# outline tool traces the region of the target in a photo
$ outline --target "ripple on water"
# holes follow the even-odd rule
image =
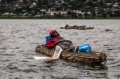
[[[0,70],[1,70],[0,74],[0,78],[7,79],[98,79],[119,79],[120,77],[119,72],[120,74],[120,57],[119,59],[120,53],[119,55],[120,49],[120,34],[120,26],[119,28],[120,23],[119,20],[35,20],[31,19],[33,20],[0,20],[0,45],[1,43],[0,50],[0,58],[1,56],[0,65]],[[109,68],[108,69],[103,66],[95,65],[96,66],[78,64],[74,63],[70,63],[66,61],[62,61],[61,59],[57,61],[39,61],[35,60],[32,58],[34,55],[38,55],[42,56],[44,55],[35,53],[35,46],[42,44],[45,42],[45,36],[49,34],[49,32],[48,34],[50,28],[56,28],[60,34],[60,35],[66,39],[70,39],[75,44],[80,45],[84,43],[87,43],[91,45],[93,50],[99,51],[101,49],[108,55],[107,62],[105,65]],[[96,27],[94,29],[87,31],[89,30],[66,30],[60,29],[60,26],[62,26],[66,24],[66,23],[70,25],[83,25]],[[13,63],[10,62],[15,62]]]
[[[5,56],[15,56],[15,54],[0,54],[0,55]]]

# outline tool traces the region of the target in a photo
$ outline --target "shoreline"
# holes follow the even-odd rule
[[[75,18],[63,17],[58,18],[56,17],[19,17],[7,16],[0,16],[0,19],[120,19],[120,17],[95,17],[91,18],[93,17],[83,18]]]

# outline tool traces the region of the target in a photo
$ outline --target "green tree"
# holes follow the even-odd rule
[[[62,10],[62,9],[61,5],[60,7],[56,7],[56,11]]]
[[[18,13],[22,13],[22,9],[21,8],[17,8],[12,12],[14,13],[18,15],[20,14]]]
[[[71,17],[73,18],[77,18],[76,13],[72,12],[71,13]]]
[[[107,13],[105,11],[103,14],[102,12],[102,17],[106,18],[107,17]]]
[[[48,4],[48,0],[40,0],[41,4],[43,5],[47,5]]]
[[[25,0],[23,0],[23,3],[27,3],[27,1]]]
[[[104,11],[104,9],[100,7],[98,9],[98,15],[103,15]]]
[[[1,4],[2,3],[6,2],[6,0],[1,0]]]
[[[72,13],[71,11],[68,11],[67,14],[68,15],[70,16]]]
[[[88,17],[88,15],[85,11],[84,17],[85,16],[86,19]]]
[[[119,11],[114,11],[114,16],[119,17],[120,17],[120,11],[118,10]]]
[[[58,14],[54,14],[55,18],[61,18],[61,14],[60,13]]]
[[[109,10],[107,13],[109,16],[112,16],[112,11]]]
[[[93,7],[93,1],[90,1],[86,4],[89,6]]]
[[[40,8],[41,4],[41,0],[38,0],[37,6],[38,5]]]
[[[25,9],[30,13],[32,10],[28,5]]]
[[[92,11],[92,15],[93,17],[97,15],[96,14],[95,11]]]
[[[12,1],[8,0],[7,1],[7,3],[10,3]]]

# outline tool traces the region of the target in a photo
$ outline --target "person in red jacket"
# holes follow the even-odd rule
[[[63,49],[66,49],[69,48],[69,46],[72,46],[72,42],[70,40],[65,40],[63,37],[60,36],[60,34],[58,33],[57,30],[53,28],[53,29],[50,30],[49,35],[50,36],[50,40],[46,43],[46,46],[47,48],[52,49],[52,48],[55,48],[56,45],[58,45],[61,46]],[[68,46],[68,47],[67,47]]]
[[[57,29],[51,29],[49,33],[50,39],[46,44],[46,47],[50,49],[52,49],[56,47],[57,45],[61,47],[63,50],[68,51],[81,52],[85,52],[90,53],[91,52],[91,48],[88,44],[84,44],[80,46],[73,45],[71,41],[70,40],[66,40],[62,37],[60,35],[56,30]]]
[[[60,35],[57,31],[56,29],[51,29],[49,33],[50,39],[47,43],[46,46],[47,48],[51,48],[50,49],[55,47],[59,42],[60,41],[64,40],[64,38],[62,37],[60,37]]]

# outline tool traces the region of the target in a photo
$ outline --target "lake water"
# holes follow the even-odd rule
[[[58,19],[50,20],[42,20],[30,19],[32,20],[24,19],[1,19],[0,22],[0,79],[120,79],[120,20],[66,20],[68,19],[62,20],[56,20]],[[83,65],[79,63],[76,63],[70,62],[60,59],[56,61],[37,60],[33,59],[33,56],[39,56],[43,57],[47,56],[36,52],[35,51],[35,47],[38,45],[44,44],[45,42],[45,36],[49,35],[49,30],[52,28],[56,28],[60,34],[60,35],[66,39],[71,40],[76,45],[81,45],[85,43],[89,44],[92,48],[92,50],[99,51],[101,51],[107,54],[107,61],[105,64],[105,68],[99,69],[94,68],[87,65]],[[66,25],[66,24],[73,25],[83,25],[90,26],[94,27],[94,29],[88,30],[70,30],[60,29],[60,27]]]

